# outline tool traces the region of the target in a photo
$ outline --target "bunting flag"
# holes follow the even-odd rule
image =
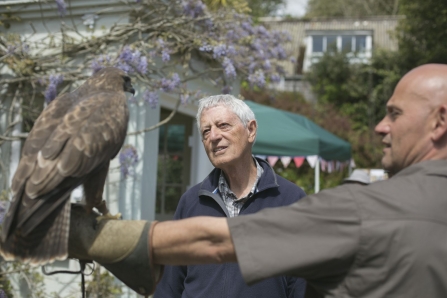
[[[274,167],[274,166],[279,159],[277,156],[268,156],[267,159],[268,163],[272,166],[270,167]]]
[[[294,157],[293,160],[297,168],[301,167],[304,162],[305,158],[306,157]]]
[[[338,171],[342,171],[342,163],[340,161],[336,161],[335,164],[335,170]]]
[[[326,170],[328,162],[321,158],[320,159],[320,168],[322,172],[326,172]]]
[[[304,157],[300,156],[293,157],[285,156],[280,157],[276,156],[254,155],[257,157],[268,161],[268,162],[273,168],[280,159],[284,168],[287,168],[290,164],[292,160],[294,161],[296,168],[300,168],[303,164],[306,159],[311,168],[315,168],[317,161],[317,157],[320,162],[320,168],[322,172],[326,172],[331,173],[337,171],[343,171],[347,166],[351,166],[352,168],[356,167],[354,160],[352,159],[345,161],[334,161],[336,160],[327,161],[316,155],[308,156]]]
[[[306,159],[309,164],[312,167],[310,168],[315,168],[315,164],[316,166],[318,156],[316,155],[312,155],[314,156],[307,156]]]
[[[286,156],[284,156],[280,158],[281,161],[285,169],[286,168],[287,168],[290,163],[292,159],[293,158]]]

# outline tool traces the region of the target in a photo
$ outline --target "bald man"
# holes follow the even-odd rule
[[[182,265],[212,263],[238,262],[245,281],[250,285],[271,276],[288,275],[305,278],[308,282],[306,297],[361,297],[366,298],[389,297],[447,297],[447,69],[447,65],[431,65],[420,66],[406,74],[398,84],[386,107],[387,114],[374,130],[383,137],[383,165],[392,178],[366,186],[344,185],[306,197],[290,206],[264,210],[252,215],[227,219],[200,217],[177,221],[147,224],[152,229],[150,233],[144,232],[136,238],[144,244],[142,249],[127,248],[126,254],[116,259],[148,255],[150,260],[146,270],[151,272],[151,280],[146,279],[147,289],[151,290],[155,283],[158,264]],[[101,232],[93,238],[106,244],[119,237],[118,232],[112,237],[103,237]],[[101,225],[103,231],[110,231],[111,220]],[[98,255],[87,254],[86,257],[95,259],[103,255],[100,249]],[[129,263],[117,261],[122,268],[130,268]],[[131,221],[126,227],[136,226]]]

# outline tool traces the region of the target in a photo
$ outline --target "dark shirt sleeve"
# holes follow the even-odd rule
[[[255,214],[227,219],[235,248],[238,261],[244,279],[249,285],[269,277],[281,275],[291,275],[309,280],[324,277],[340,276],[346,273],[352,264],[359,246],[360,228],[360,221],[358,209],[348,186],[343,186],[324,191],[314,195],[308,196],[289,206],[262,210]]]

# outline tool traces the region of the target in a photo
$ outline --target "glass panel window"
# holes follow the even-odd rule
[[[341,37],[342,43],[342,51],[345,52],[351,52],[353,51],[352,46],[352,42],[353,36],[349,35],[345,36],[343,36]]]
[[[323,52],[323,36],[312,36],[312,52],[316,53],[321,52]]]
[[[185,183],[183,174],[185,161],[184,160],[184,149],[186,137],[185,125],[168,124],[160,127],[159,132],[159,149],[157,179],[156,213],[163,215],[172,215],[175,211],[179,200],[183,192],[185,191],[184,186]]]
[[[336,51],[337,49],[337,36],[326,36],[326,51]]]
[[[364,35],[360,35],[362,36],[356,36],[355,49],[356,52],[364,52],[366,49],[366,36]]]

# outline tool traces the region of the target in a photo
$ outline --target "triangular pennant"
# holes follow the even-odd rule
[[[274,166],[279,159],[277,156],[268,156],[267,159],[268,162],[273,168]]]
[[[305,158],[306,157],[294,157],[293,159],[295,164],[297,168],[301,167],[304,162]]]
[[[291,157],[284,156],[280,158],[282,163],[285,169],[286,168],[287,168],[290,163],[292,159]]]
[[[320,165],[321,171],[326,172],[327,165],[327,161],[323,160],[325,159],[320,158]]]
[[[318,156],[316,155],[312,155],[314,156],[307,156],[306,159],[309,164],[312,167],[310,168],[315,168],[315,164],[316,166]]]

